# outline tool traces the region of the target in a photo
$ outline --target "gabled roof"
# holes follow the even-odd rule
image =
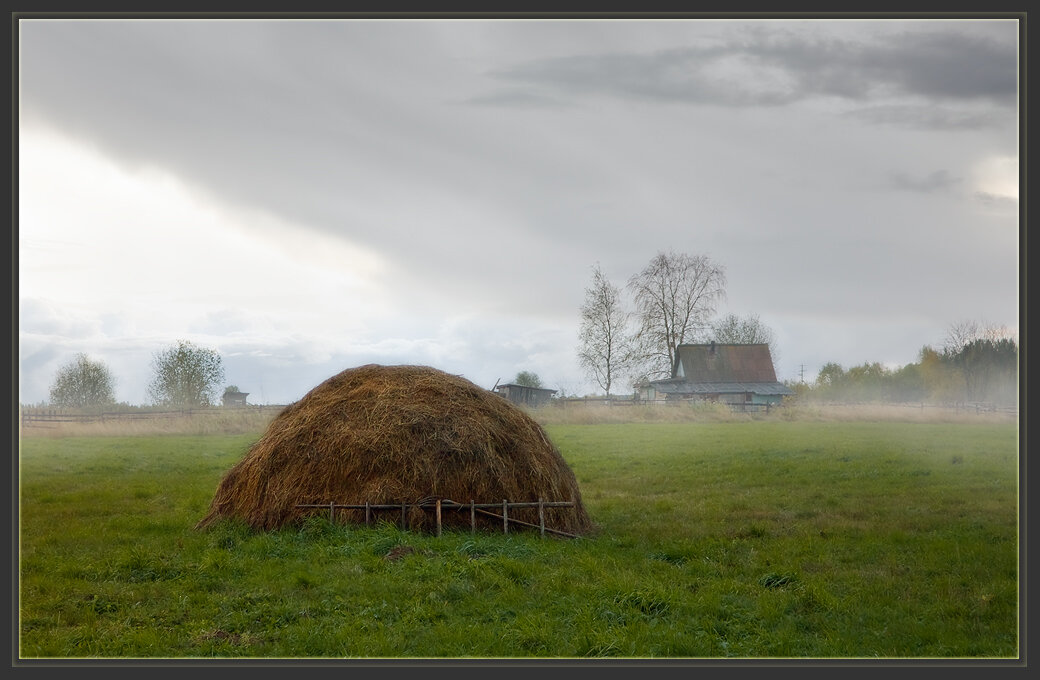
[[[789,395],[795,393],[789,387],[777,381],[768,344],[710,344],[685,344],[677,347],[677,355],[671,378],[650,382],[656,389],[665,394],[706,394],[751,393],[763,395]]]
[[[695,383],[732,383],[737,382],[760,383],[773,383],[777,381],[768,344],[711,344],[686,344],[677,346],[675,366],[673,366],[672,377]]]

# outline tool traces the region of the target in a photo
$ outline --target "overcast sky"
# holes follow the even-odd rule
[[[527,369],[569,395],[596,391],[576,360],[579,309],[596,263],[620,287],[660,250],[706,255],[725,268],[729,284],[719,314],[755,314],[777,334],[779,379],[812,379],[825,362],[911,364],[924,344],[939,347],[949,326],[966,319],[1017,329],[1019,308],[1018,117],[1018,22],[1011,20],[152,20],[41,20],[19,22],[19,303],[20,400],[44,401],[57,370],[81,352],[110,366],[119,402],[146,403],[153,354],[183,338],[220,352],[228,379],[257,403],[289,403],[340,370],[367,363],[432,365],[489,388]]]

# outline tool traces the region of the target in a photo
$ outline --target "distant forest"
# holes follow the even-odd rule
[[[876,402],[982,403],[1000,405],[1015,405],[1018,399],[1019,351],[1017,343],[1002,330],[986,332],[982,338],[970,329],[966,335],[953,333],[945,348],[938,350],[925,346],[920,352],[918,361],[893,370],[879,363],[866,363],[846,369],[835,363],[824,364],[813,384],[788,383],[800,396],[823,401]]]

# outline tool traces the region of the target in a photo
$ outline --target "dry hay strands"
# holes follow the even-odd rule
[[[326,499],[341,505],[387,505],[433,498],[491,499],[544,498],[572,500],[574,508],[546,508],[546,527],[581,536],[594,528],[583,505],[576,478],[543,429],[529,415],[500,396],[462,378],[429,367],[368,365],[343,371],[318,385],[299,401],[280,412],[262,436],[219,483],[208,514],[197,525],[202,528],[223,517],[239,517],[256,529],[271,530],[298,521],[309,511],[296,507],[304,499]],[[419,508],[408,515],[410,529],[429,529],[435,520]],[[470,518],[452,511],[444,515],[444,525],[469,526]],[[517,519],[537,523],[537,509],[517,508]],[[344,511],[343,520],[357,521],[358,510]]]

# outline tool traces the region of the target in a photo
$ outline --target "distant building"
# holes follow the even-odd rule
[[[229,391],[224,393],[223,398],[223,406],[228,407],[243,406],[247,406],[247,397],[249,393],[234,391]]]
[[[510,401],[516,404],[535,407],[545,404],[556,394],[556,390],[511,384],[498,385],[495,389],[497,393]]]
[[[777,381],[768,344],[712,344],[685,344],[677,347],[671,378],[650,382],[643,390],[645,399],[700,399],[735,404],[779,404],[784,396],[794,394],[793,390]]]

